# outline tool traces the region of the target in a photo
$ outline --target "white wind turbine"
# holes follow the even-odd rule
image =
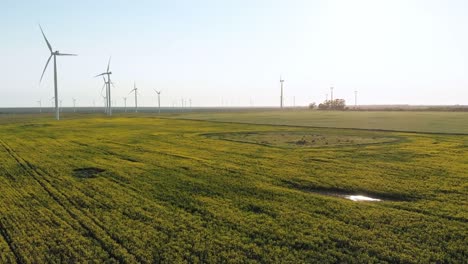
[[[136,86],[136,84],[134,81],[134,88],[130,91],[129,95],[130,94],[133,92],[134,92],[135,100],[135,112],[139,112],[138,111],[137,96],[138,92],[137,93],[138,89]]]
[[[161,91],[157,91],[156,89],[153,90],[157,93],[158,97],[158,114],[160,114],[161,107],[160,102],[160,97]]]
[[[110,89],[111,83],[110,75],[113,73],[110,70],[110,66],[111,58],[109,58],[108,64],[106,72],[99,74],[94,77],[97,77],[107,75],[107,79],[106,98],[106,111],[111,117],[112,113],[111,92],[111,87]],[[104,80],[106,83],[105,77]]]
[[[124,103],[124,111],[126,114],[127,110],[127,97],[123,97]]]
[[[78,56],[75,54],[71,54],[61,53],[58,51],[53,51],[51,44],[50,44],[45,35],[43,31],[41,26],[39,25],[42,34],[50,51],[51,54],[47,61],[41,76],[40,81],[41,82],[48,65],[52,57],[54,58],[54,91],[55,97],[54,95],[55,101],[55,115],[57,120],[61,119],[60,118],[60,111],[58,103],[59,99],[58,98],[58,94],[57,75],[57,71],[56,56]]]
[[[42,104],[41,100],[38,100],[37,102],[39,105],[39,112],[42,113]]]
[[[73,99],[73,106],[74,110],[73,110],[75,114],[76,112],[76,99],[75,98],[71,98]]]

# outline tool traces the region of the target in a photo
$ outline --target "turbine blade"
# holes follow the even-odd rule
[[[50,61],[53,55],[50,55],[50,56],[47,61],[42,73],[40,80],[40,82],[41,82],[45,72]]]
[[[52,47],[45,35],[41,26],[40,27],[40,23],[39,25],[40,29],[43,36],[49,49],[51,53],[53,52],[52,49]]]
[[[104,83],[104,85],[102,87],[101,92],[101,96],[104,97],[106,96],[103,95],[103,91],[106,85],[106,83]]]
[[[73,54],[61,53],[57,53],[58,56],[79,56],[77,54]]]
[[[107,71],[108,73],[110,68],[111,57],[110,57],[108,62]]]
[[[104,76],[106,73],[103,73],[99,74],[93,77],[95,77]]]

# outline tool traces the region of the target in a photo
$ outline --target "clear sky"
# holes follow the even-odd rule
[[[191,99],[194,106],[242,105],[269,106],[279,105],[279,78],[281,73],[285,81],[285,105],[292,105],[294,96],[297,105],[323,101],[331,86],[335,87],[335,98],[345,98],[348,104],[354,104],[354,91],[359,90],[358,104],[468,104],[468,0],[232,0],[108,1],[27,1],[1,0],[0,5],[0,107],[34,106],[40,98],[44,105],[52,105],[53,87],[53,68],[50,64],[41,85],[39,79],[49,53],[38,27],[40,22],[54,49],[63,52],[78,53],[78,57],[58,57],[59,96],[65,106],[71,106],[73,96],[79,105],[103,104],[100,94],[103,80],[92,77],[105,70],[108,58],[112,56],[112,77],[116,87],[113,91],[115,103],[122,105],[135,80],[141,92],[139,100],[144,106],[156,106],[156,95],[153,89],[162,89],[162,106],[180,105],[181,98]]]

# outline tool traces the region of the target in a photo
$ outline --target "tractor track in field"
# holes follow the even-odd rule
[[[1,218],[0,221],[0,233],[3,238],[7,244],[10,250],[13,254],[17,263],[26,263],[26,262],[23,257],[18,251],[11,238],[8,232],[3,223],[3,218]]]
[[[86,231],[83,235],[87,235],[99,243],[101,247],[108,255],[121,263],[127,262],[120,256],[113,253],[113,249],[109,247],[108,243],[101,238],[98,237],[99,235],[95,233],[93,229],[80,219],[78,215],[67,207],[61,199],[73,205],[76,205],[71,201],[61,192],[54,187],[50,181],[46,180],[44,176],[49,175],[46,173],[41,171],[18,155],[13,149],[0,139],[0,144],[13,159],[21,166],[23,170],[31,176],[45,191],[56,203],[62,207],[67,214],[78,223],[81,228]],[[117,240],[95,219],[89,216],[84,212],[78,208],[74,208],[86,217],[104,232],[117,246],[122,248],[127,254],[131,256],[137,261],[144,264],[144,261],[137,256],[131,253],[126,247],[122,245],[121,241]],[[41,181],[39,176],[42,176],[47,184]],[[61,197],[53,192],[52,190],[58,193]],[[50,187],[46,185],[50,185]]]

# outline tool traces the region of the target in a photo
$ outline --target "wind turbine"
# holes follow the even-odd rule
[[[49,50],[51,54],[47,61],[41,76],[40,81],[41,82],[48,65],[52,57],[54,58],[54,80],[55,108],[55,112],[56,120],[60,120],[60,113],[58,103],[58,94],[57,75],[57,71],[56,56],[78,56],[75,54],[71,54],[61,53],[58,51],[53,51],[51,44],[50,44],[45,35],[43,31],[41,26],[39,25],[42,34],[44,38]]]
[[[110,72],[110,66],[111,58],[109,58],[108,64],[106,72],[99,74],[94,77],[97,77],[107,75],[108,78],[107,79],[106,100],[107,113],[111,116],[112,115],[112,111],[111,94],[111,90],[110,85],[111,87],[111,83],[110,74],[111,76],[112,72]],[[105,82],[105,77],[104,80]]]
[[[354,91],[355,97],[355,109],[357,109],[357,99],[358,91]]]
[[[77,99],[73,98],[73,103],[74,113],[76,113],[76,100]]]
[[[330,87],[331,95],[331,101],[333,101],[333,93],[334,87]]]
[[[160,97],[161,91],[157,91],[156,89],[153,90],[157,93],[158,97],[158,114],[160,114],[160,109],[161,111],[160,106]]]
[[[129,95],[130,94],[133,92],[134,92],[135,98],[135,113],[138,112],[137,96],[138,92],[137,93],[138,87],[137,89],[136,84],[134,81],[134,88],[130,91]]]
[[[41,100],[36,101],[38,102],[39,106],[39,112],[42,113],[42,105]]]
[[[280,99],[280,107],[282,110],[283,106],[283,85],[284,81],[280,75],[281,92]]]
[[[127,110],[127,97],[123,97],[124,103],[124,111],[126,114]]]

